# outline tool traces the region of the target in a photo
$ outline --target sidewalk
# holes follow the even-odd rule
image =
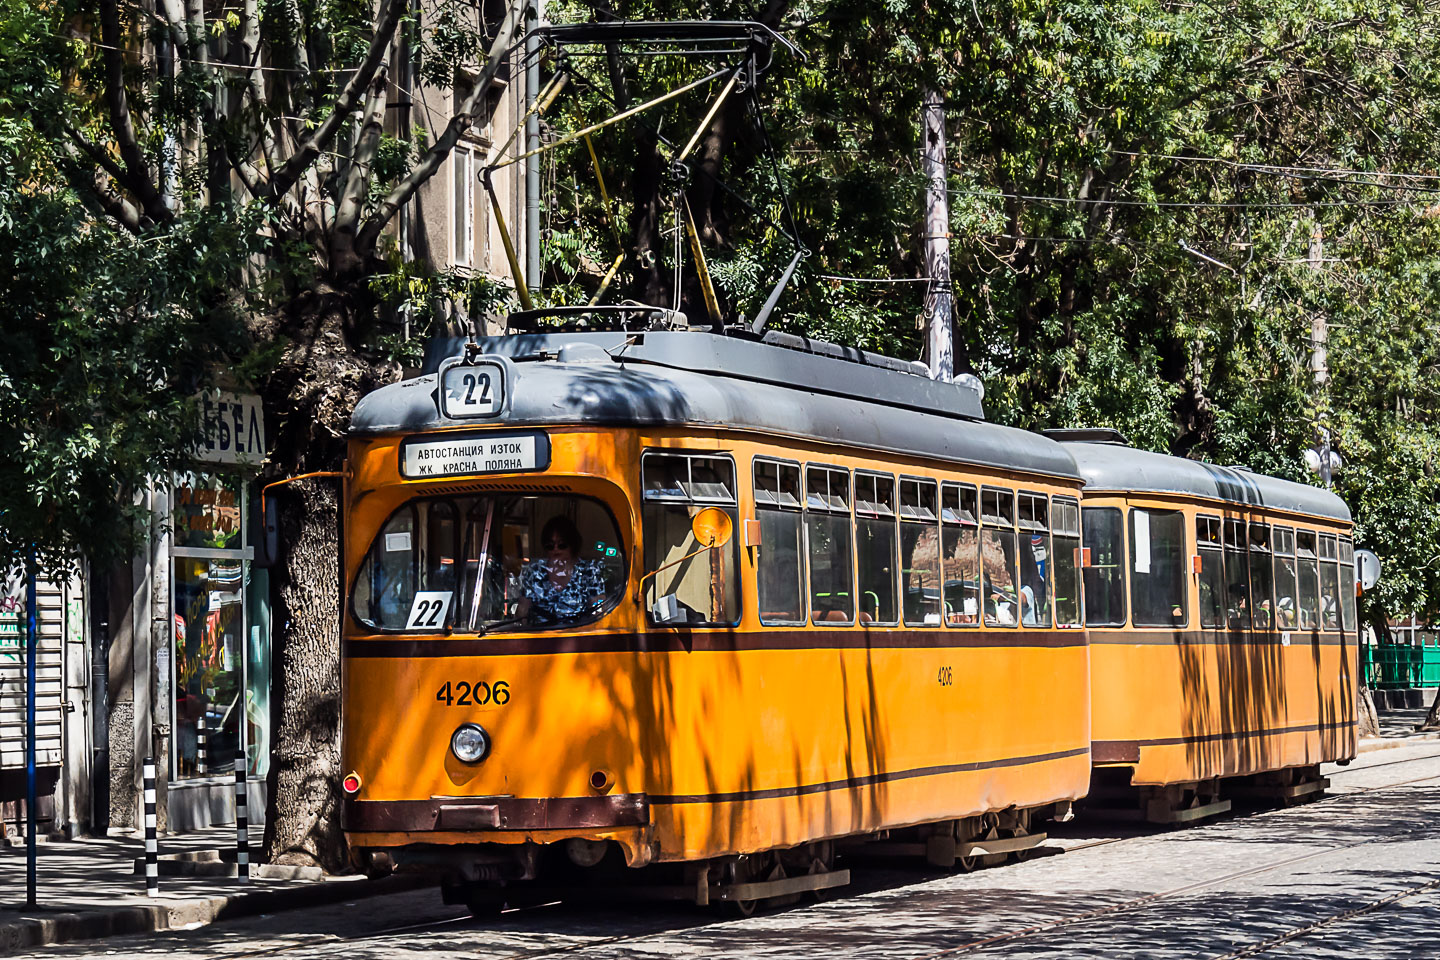
[[[210,861],[187,865],[161,860],[160,898],[146,897],[143,872],[135,872],[135,860],[144,856],[143,839],[123,834],[108,837],[44,842],[37,845],[37,908],[26,908],[26,852],[23,844],[0,848],[0,956],[26,947],[113,935],[202,926],[221,919],[357,899],[425,886],[426,878],[406,876],[372,880],[359,876],[313,879],[317,871],[252,866],[252,880],[242,886],[234,876],[214,876],[214,872],[232,872],[235,865]],[[234,827],[219,827],[181,836],[160,838],[160,855],[203,856],[205,851],[227,851],[233,857]],[[213,874],[208,876],[167,876],[167,870],[190,870]]]
[[[1380,711],[1378,717],[1380,732],[1379,736],[1360,738],[1358,752],[1363,753],[1397,747],[1424,741],[1440,739],[1440,732],[1418,733],[1415,728],[1426,719],[1428,712],[1428,704],[1423,708]]]

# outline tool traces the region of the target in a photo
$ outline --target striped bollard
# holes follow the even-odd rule
[[[197,774],[202,776],[207,773],[207,728],[205,716],[203,712],[197,720],[197,752],[196,756]]]
[[[143,762],[143,789],[145,844],[145,879],[147,896],[154,897],[159,896],[158,879],[158,865],[156,767],[152,757],[146,757]]]
[[[250,872],[248,848],[247,777],[247,755],[243,748],[237,752],[234,769],[235,775],[236,839],[237,847],[237,876],[240,883],[248,883]]]

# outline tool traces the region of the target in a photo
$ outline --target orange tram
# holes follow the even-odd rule
[[[985,422],[978,382],[933,382],[923,366],[783,334],[697,330],[666,310],[515,313],[507,337],[434,342],[424,375],[369,394],[354,413],[346,472],[343,653],[344,825],[356,861],[443,874],[445,897],[480,912],[569,890],[677,897],[739,909],[847,883],[836,853],[914,854],[963,869],[1026,855],[1093,785],[1124,786],[1156,820],[1214,812],[1233,791],[1267,789],[1298,798],[1318,784],[1317,764],[1353,756],[1356,649],[1350,514],[1336,497],[1311,487],[1129,449],[1096,432],[1048,437]],[[599,316],[616,329],[583,329]]]

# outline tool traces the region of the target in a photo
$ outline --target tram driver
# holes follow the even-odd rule
[[[603,563],[597,559],[580,559],[581,535],[575,523],[568,516],[556,515],[543,525],[539,541],[544,555],[524,565],[521,575],[522,596],[517,611],[519,617],[547,621],[569,619],[583,616],[599,607],[607,596],[606,575]]]

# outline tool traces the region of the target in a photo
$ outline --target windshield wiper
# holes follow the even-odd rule
[[[479,626],[476,631],[477,636],[484,636],[498,629],[509,626],[513,626],[526,620],[528,616],[518,615],[500,619],[488,624]]]

